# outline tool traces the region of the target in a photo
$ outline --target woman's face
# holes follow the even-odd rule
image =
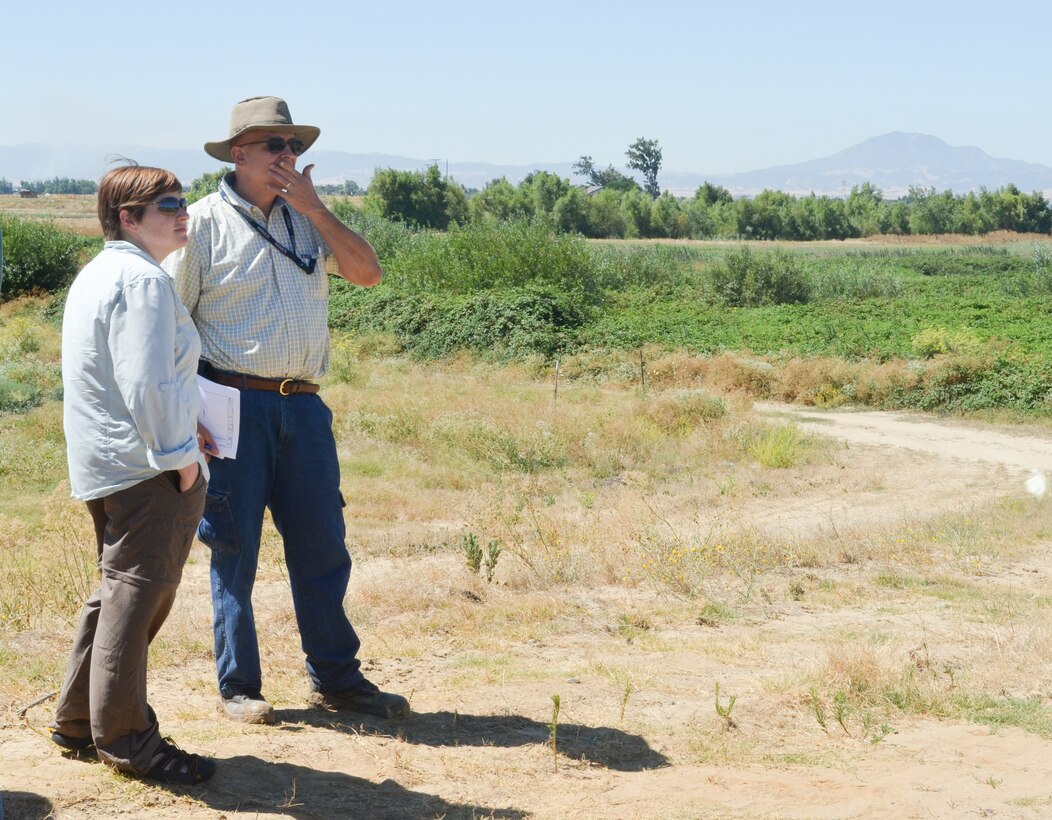
[[[126,225],[122,220],[123,232],[127,239],[145,250],[159,263],[171,253],[187,244],[188,216],[181,190],[177,188],[164,193],[146,206],[140,220]]]

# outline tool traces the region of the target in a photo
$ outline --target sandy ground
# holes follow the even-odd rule
[[[64,759],[44,735],[51,704],[32,707],[21,720],[12,704],[0,730],[0,784],[7,820],[26,818],[421,817],[681,818],[696,817],[837,818],[1052,817],[1052,743],[1028,732],[940,720],[904,718],[876,743],[859,731],[823,731],[779,682],[819,663],[831,640],[856,630],[881,630],[893,640],[923,647],[964,668],[978,650],[982,624],[962,624],[935,602],[922,607],[909,597],[862,598],[858,606],[823,607],[807,597],[742,608],[745,616],[714,627],[703,618],[660,618],[628,637],[609,613],[662,612],[662,601],[639,589],[584,589],[556,603],[551,631],[502,647],[498,664],[439,627],[423,653],[365,662],[369,678],[411,697],[414,717],[397,724],[311,710],[301,681],[273,696],[282,722],[270,728],[225,723],[215,714],[211,664],[198,657],[151,675],[151,699],[165,728],[187,748],[217,757],[221,768],[213,781],[197,789],[167,790],[117,776],[96,763]],[[792,417],[809,431],[839,440],[845,481],[798,494],[773,510],[753,501],[736,514],[778,530],[841,526],[954,510],[995,496],[1022,496],[1022,481],[1035,469],[1052,470],[1052,439],[901,414],[809,411],[766,404],[762,413]],[[990,578],[1031,595],[1052,595],[1052,545],[1045,544],[1020,561],[1003,563]],[[173,617],[189,619],[207,632],[207,571],[202,551],[196,546]],[[1029,694],[1052,698],[1052,670],[1024,668],[1020,679],[1033,681]],[[738,696],[731,726],[713,708],[713,683]],[[553,692],[561,695],[556,757],[550,744]],[[415,573],[455,559],[439,555],[414,559]],[[262,583],[256,597],[281,593],[279,577]],[[375,573],[409,571],[394,561],[366,568]],[[383,636],[362,630],[366,649]],[[841,582],[862,570],[845,566]]]

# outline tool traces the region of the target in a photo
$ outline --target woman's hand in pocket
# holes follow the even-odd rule
[[[179,478],[179,490],[182,494],[188,492],[194,485],[200,472],[200,465],[196,462],[178,470]]]

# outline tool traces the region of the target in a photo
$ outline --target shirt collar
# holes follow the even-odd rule
[[[236,172],[230,171],[220,182],[220,190],[226,200],[231,204],[250,215],[259,221],[266,223],[267,220],[261,209],[239,195],[234,188],[235,176]]]
[[[104,249],[122,252],[131,253],[144,259],[155,265],[157,264],[156,260],[146,251],[134,244],[125,240],[109,240],[104,243]]]

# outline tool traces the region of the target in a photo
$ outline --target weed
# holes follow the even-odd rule
[[[837,690],[833,696],[833,714],[835,719],[846,734],[851,735],[847,725],[848,711],[848,703],[847,694],[841,690]]]
[[[492,582],[498,559],[502,551],[499,540],[495,539],[491,539],[487,545],[484,560],[485,576],[488,583]]]
[[[890,734],[894,733],[895,731],[892,726],[886,723],[882,723],[877,731],[872,734],[869,739],[869,742],[874,745],[880,742]]]
[[[625,682],[620,699],[619,724],[623,724],[626,707],[630,697],[634,690],[634,686],[631,680]]]
[[[696,624],[707,626],[717,626],[722,623],[735,618],[735,613],[726,604],[716,601],[707,601],[702,607],[695,619]]]
[[[726,704],[721,703],[719,682],[715,686],[715,710],[717,715],[725,721],[725,727],[728,729],[736,728],[736,724],[732,717],[732,711],[737,699],[736,695],[730,695]]]
[[[795,466],[807,458],[811,444],[809,437],[802,433],[795,424],[777,424],[750,428],[743,431],[743,443],[745,451],[762,466],[770,468],[787,468]]]
[[[470,532],[462,538],[461,544],[461,548],[465,555],[467,568],[474,574],[480,571],[483,555],[483,550],[475,534]]]
[[[825,707],[816,688],[812,686],[809,690],[809,700],[812,711],[819,725],[824,731],[828,731]]]
[[[638,614],[629,614],[623,613],[618,616],[618,621],[617,634],[629,641],[631,641],[637,637],[652,629],[652,624],[646,617]]]

